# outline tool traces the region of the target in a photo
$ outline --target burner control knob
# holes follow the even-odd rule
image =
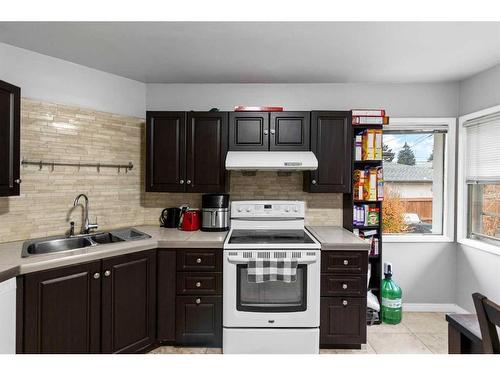
[[[298,212],[298,208],[296,207],[294,207],[294,212]]]
[[[285,212],[290,212],[290,208],[288,207],[286,207],[285,210]]]
[[[247,207],[246,212],[251,212],[251,210],[252,209],[248,208]]]

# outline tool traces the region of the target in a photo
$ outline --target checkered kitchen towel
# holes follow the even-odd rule
[[[260,283],[270,281],[282,281],[287,283],[296,282],[296,277],[298,261],[294,259],[281,258],[277,259],[268,259],[250,258],[248,261],[248,282],[253,283]]]

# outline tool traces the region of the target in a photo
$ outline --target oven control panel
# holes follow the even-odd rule
[[[273,201],[235,201],[231,202],[231,218],[238,218],[281,217],[298,218],[304,218],[305,208],[305,203],[302,201],[288,201],[277,200]]]

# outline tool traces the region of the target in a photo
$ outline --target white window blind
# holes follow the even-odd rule
[[[472,120],[465,123],[466,131],[466,177],[468,183],[479,182],[500,182],[500,113],[497,114]]]

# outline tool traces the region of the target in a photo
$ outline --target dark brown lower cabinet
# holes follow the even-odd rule
[[[100,277],[101,267],[101,260],[88,263],[29,274],[24,277],[23,320],[23,332],[17,332],[23,336],[22,353],[99,353],[101,346],[101,281]]]
[[[321,297],[320,328],[320,341],[322,346],[357,346],[366,342],[366,298],[360,297]]]
[[[152,250],[105,259],[97,261],[28,274],[24,278],[22,293],[22,306],[18,307],[18,317],[22,320],[21,331],[22,342],[18,346],[18,351],[26,353],[63,353],[74,354],[97,353],[133,353],[141,351],[156,341],[156,250]]]
[[[190,345],[211,346],[220,347],[222,344],[222,296],[178,296],[176,300],[176,342],[181,345]]]
[[[125,255],[102,260],[102,353],[135,353],[156,342],[156,250]]]
[[[171,343],[175,342],[176,334],[175,308],[176,296],[176,251],[171,249],[158,249],[157,256],[157,337],[160,342],[167,342]]]

